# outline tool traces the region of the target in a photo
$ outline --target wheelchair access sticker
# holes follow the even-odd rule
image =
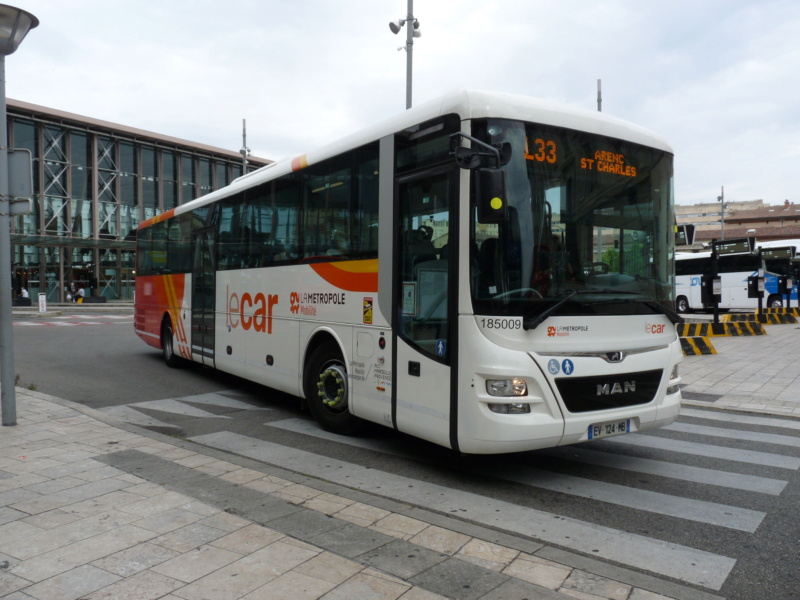
[[[574,371],[574,363],[569,359],[564,359],[561,363],[556,359],[551,359],[548,363],[548,370],[551,375],[556,375],[562,372],[566,375],[571,375]]]

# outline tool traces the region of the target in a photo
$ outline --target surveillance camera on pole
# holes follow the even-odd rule
[[[413,0],[408,0],[408,13],[406,18],[390,22],[389,25],[391,32],[397,35],[405,25],[410,24],[407,28],[406,44],[405,47],[407,54],[406,100],[406,109],[411,108],[412,104],[412,61],[413,39],[421,37],[421,33],[419,30],[419,21],[413,15]],[[397,49],[402,50],[403,46]]]

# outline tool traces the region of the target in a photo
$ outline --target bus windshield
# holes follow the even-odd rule
[[[674,218],[672,204],[672,155],[667,152],[585,132],[508,120],[488,119],[473,122],[473,135],[490,144],[511,143],[511,159],[504,167],[506,182],[506,206],[501,217],[484,222],[473,200],[471,230],[470,283],[475,314],[533,317],[548,311],[558,315],[598,315],[653,314],[673,305]]]

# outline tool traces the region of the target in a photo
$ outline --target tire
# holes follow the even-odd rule
[[[691,312],[687,298],[683,296],[679,296],[676,300],[676,312],[683,314]]]
[[[162,324],[161,335],[161,345],[165,364],[171,368],[175,368],[181,366],[181,359],[174,351],[174,338],[172,325],[169,318],[165,318]]]
[[[324,343],[313,350],[309,357],[304,374],[304,393],[310,411],[322,428],[331,432],[344,435],[351,435],[359,431],[363,422],[349,412],[349,389],[347,372],[344,360],[337,344],[331,340]]]
[[[767,304],[767,308],[783,308],[783,298],[778,295],[772,295],[768,297]]]

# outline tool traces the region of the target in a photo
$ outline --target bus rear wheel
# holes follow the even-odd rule
[[[344,435],[352,435],[361,428],[362,421],[349,412],[349,392],[348,377],[345,363],[337,344],[329,340],[313,350],[308,360],[304,376],[304,393],[310,411],[322,428],[328,431]]]
[[[690,312],[689,304],[687,298],[683,296],[679,296],[676,301],[676,311],[682,314]]]
[[[767,308],[783,308],[783,300],[781,296],[777,295],[772,295],[768,297],[767,304]]]
[[[169,367],[174,368],[180,366],[181,360],[179,356],[174,351],[174,338],[172,325],[169,318],[165,318],[162,324],[161,333],[161,345],[165,364]]]

